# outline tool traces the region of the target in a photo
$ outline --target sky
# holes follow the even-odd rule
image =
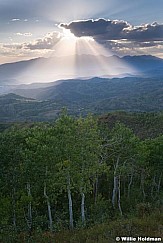
[[[163,6],[163,0],[137,0],[135,1],[127,0],[43,0],[0,0],[0,64],[41,57],[46,57],[58,55],[67,55],[66,50],[64,54],[61,49],[65,50],[61,45],[60,54],[57,49],[58,43],[62,42],[65,47],[70,43],[62,39],[66,37],[70,40],[82,38],[82,45],[84,46],[83,41],[89,38],[93,40],[99,45],[113,54],[121,56],[128,55],[152,55],[163,58],[163,16],[162,12]],[[88,52],[88,47],[84,49]]]

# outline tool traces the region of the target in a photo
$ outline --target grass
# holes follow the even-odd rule
[[[77,229],[72,231],[68,230],[64,230],[55,233],[51,233],[47,231],[43,232],[35,232],[29,237],[27,233],[21,233],[12,238],[9,238],[9,234],[4,235],[1,242],[8,243],[13,242],[23,243],[27,242],[36,243],[109,243],[116,242],[115,239],[118,235],[119,237],[124,236],[130,236],[135,237],[140,236],[159,237],[163,237],[163,227],[162,223],[163,221],[163,217],[160,213],[154,214],[141,218],[136,217],[132,217],[127,219],[124,218],[113,221],[107,221],[106,223],[100,224],[95,225],[89,228]]]

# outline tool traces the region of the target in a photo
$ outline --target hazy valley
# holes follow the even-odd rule
[[[137,73],[135,76],[127,75],[130,77],[119,77],[105,78],[97,77],[80,79],[80,78],[55,81],[42,83],[38,82],[34,82],[30,84],[25,84],[22,79],[19,84],[15,81],[17,76],[25,70],[37,60],[32,60],[9,64],[0,65],[0,74],[1,84],[0,91],[1,95],[0,100],[0,121],[43,121],[56,119],[62,108],[66,106],[69,114],[78,115],[85,115],[91,112],[95,114],[102,114],[111,111],[120,110],[134,112],[153,112],[162,111],[163,107],[163,60],[152,56],[127,56],[122,58],[130,64]],[[94,61],[92,56],[82,56],[81,59],[85,66],[90,67],[90,61]],[[88,58],[87,62],[82,59]],[[64,66],[64,63],[58,65]],[[17,96],[10,94],[11,93],[16,94]],[[3,80],[5,76],[7,80]],[[105,58],[109,60],[110,58]]]

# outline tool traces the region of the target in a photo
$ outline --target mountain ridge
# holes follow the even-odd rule
[[[76,115],[80,115],[84,116],[91,112],[94,114],[102,114],[113,111],[140,112],[159,112],[163,111],[163,79],[153,78],[131,78],[131,77],[120,79],[116,78],[112,79],[96,78],[98,77],[87,80],[68,80],[60,82],[56,85],[38,89],[25,89],[27,90],[20,89],[14,91],[17,96],[13,97],[13,94],[9,94],[0,96],[0,122],[13,121],[47,121],[56,119],[63,107],[67,108],[69,114]]]
[[[102,61],[106,64],[104,68],[105,69],[103,74],[102,65],[99,69],[100,75],[96,75],[96,70],[99,66],[100,60],[96,60],[93,55],[82,55],[66,57],[54,57],[46,58],[42,57],[34,59],[26,60],[12,63],[0,64],[0,77],[1,85],[10,85],[30,83],[35,83],[42,82],[41,77],[39,81],[39,76],[45,76],[43,82],[52,82],[57,80],[79,78],[90,78],[94,76],[106,76],[107,68],[113,70],[113,74],[110,75],[110,79],[117,75],[123,74],[123,77],[132,75],[132,72],[128,71],[131,69],[125,71],[125,63],[129,66],[133,67],[136,71],[133,75],[136,76],[163,76],[163,59],[153,56],[149,55],[129,56],[120,57],[116,56],[117,64],[115,60],[115,68],[110,67],[108,63],[113,63],[115,56],[108,56],[110,57],[102,56],[97,57],[102,59]],[[77,70],[75,75],[72,65],[66,63],[72,62],[68,59],[72,59],[75,58],[77,59],[72,60],[75,61]],[[53,72],[55,73],[56,69],[61,75],[61,79],[59,75],[57,79],[57,73],[53,81]],[[62,77],[62,72],[64,73],[63,66],[65,69],[65,74],[67,71],[67,77]],[[124,64],[119,64],[118,65],[119,61],[124,61]],[[50,80],[48,80],[48,75],[52,76],[50,76]],[[121,73],[116,74],[117,70]],[[108,72],[108,78],[109,76],[109,70]],[[46,72],[48,74],[46,78]],[[87,67],[88,69],[88,75],[87,72]],[[120,69],[122,65],[122,70]],[[153,71],[156,70],[156,72]]]

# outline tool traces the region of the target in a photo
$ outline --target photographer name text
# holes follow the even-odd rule
[[[123,236],[121,237],[116,237],[116,241],[119,242],[162,242],[162,238],[160,237],[140,237],[142,236],[138,237],[129,237]]]

